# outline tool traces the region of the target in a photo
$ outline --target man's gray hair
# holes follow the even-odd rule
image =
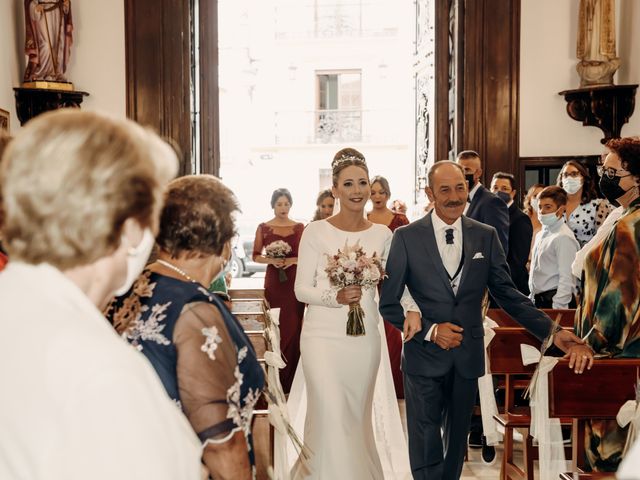
[[[431,188],[433,188],[433,176],[437,169],[445,165],[450,165],[454,166],[459,169],[463,177],[465,176],[465,172],[463,167],[459,164],[453,161],[449,160],[441,160],[434,163],[429,169],[427,175],[427,185]]]

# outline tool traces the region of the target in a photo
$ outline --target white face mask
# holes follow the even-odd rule
[[[554,225],[559,221],[562,220],[560,219],[562,218],[557,216],[557,209],[555,212],[544,214],[540,214],[542,213],[538,212],[538,218],[541,224],[544,226],[550,227]]]
[[[530,200],[531,209],[532,208],[534,212],[538,212],[539,202],[538,198],[535,198],[535,197]]]
[[[582,178],[573,178],[565,178],[562,182],[564,190],[569,194],[574,194],[578,192],[582,186]]]
[[[128,292],[135,281],[144,269],[155,242],[155,238],[149,228],[146,228],[143,233],[143,236],[138,246],[129,248],[127,255],[127,272],[125,281],[114,293],[115,296],[121,296]]]

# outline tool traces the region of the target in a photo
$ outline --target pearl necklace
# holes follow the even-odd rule
[[[156,262],[174,271],[193,283],[199,283],[182,270],[174,265],[161,259],[157,259]]]

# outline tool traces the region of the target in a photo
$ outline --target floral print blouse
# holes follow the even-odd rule
[[[221,301],[198,283],[176,279],[145,270],[127,294],[114,300],[106,315],[119,333],[146,356],[155,369],[169,395],[183,411],[203,444],[226,442],[236,431],[243,431],[247,442],[251,466],[255,465],[251,433],[253,410],[264,385],[264,375],[253,348],[241,326]]]
[[[574,234],[576,239],[579,243],[581,248],[593,237],[608,215],[614,208],[606,199],[596,198],[584,204],[580,204],[571,214],[567,220],[567,224]]]

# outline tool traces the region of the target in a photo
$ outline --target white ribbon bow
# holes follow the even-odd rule
[[[523,365],[540,363],[536,383],[533,387],[533,394],[530,400],[531,414],[531,424],[530,433],[538,442],[539,454],[540,480],[557,480],[562,472],[567,472],[570,468],[565,458],[560,419],[556,418],[549,418],[549,401],[548,374],[556,365],[559,359],[552,357],[542,357],[540,351],[531,345],[520,344]]]
[[[502,439],[502,435],[497,429],[497,425],[493,415],[498,415],[498,410],[494,390],[493,380],[489,364],[488,347],[495,336],[495,331],[492,329],[499,326],[497,323],[486,316],[483,324],[484,330],[485,364],[485,374],[478,379],[478,383],[483,431],[486,438],[486,443],[490,446],[497,445]]]
[[[633,400],[629,400],[622,405],[616,417],[616,420],[619,426],[624,428],[629,424],[629,429],[627,435],[627,437],[623,451],[622,456],[624,458],[636,439],[638,431],[640,430],[640,402]]]

